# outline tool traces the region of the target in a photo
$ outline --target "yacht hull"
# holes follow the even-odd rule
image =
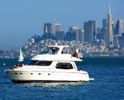
[[[13,81],[11,82],[18,83],[22,83],[37,82],[85,82],[90,80],[89,77],[88,73],[84,71],[82,72],[83,71],[71,72],[63,72],[47,71],[48,72],[42,71],[15,71],[9,70],[11,71],[6,71],[6,72],[11,80]]]

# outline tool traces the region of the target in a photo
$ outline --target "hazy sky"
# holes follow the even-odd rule
[[[97,26],[101,26],[103,17],[104,18],[106,18],[106,15],[108,11],[108,6],[110,2],[111,6],[111,7],[113,19],[121,18],[124,19],[124,11],[123,13],[124,5],[124,0],[0,0],[0,49],[7,49],[19,47],[23,45],[33,34],[37,34],[39,35],[44,32],[43,31],[43,24],[46,22],[57,23],[61,23],[62,25],[62,30],[67,31],[70,26],[76,26],[83,27],[83,23],[91,19],[97,21]]]

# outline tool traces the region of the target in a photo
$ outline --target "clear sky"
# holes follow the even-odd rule
[[[108,6],[110,2],[111,6],[111,7],[113,19],[115,19],[119,18],[124,19],[124,11],[123,13],[124,7],[124,0],[0,0],[0,49],[7,49],[16,48],[22,46],[33,34],[37,34],[39,35],[44,32],[43,31],[43,24],[47,22],[56,23],[61,23],[62,25],[62,30],[67,31],[70,26],[74,26],[83,27],[84,22],[92,19],[97,21],[97,26],[101,26],[103,17],[104,18],[106,18],[108,10]]]

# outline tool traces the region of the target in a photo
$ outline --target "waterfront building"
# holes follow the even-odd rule
[[[97,30],[96,27],[96,21],[95,20],[91,20],[87,22],[84,22],[84,42],[94,42],[95,41],[96,33],[97,33],[96,30]]]

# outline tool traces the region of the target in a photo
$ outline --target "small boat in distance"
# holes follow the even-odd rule
[[[69,46],[65,46],[51,45],[53,46],[49,46],[44,50],[46,50],[43,55],[43,53],[37,55],[32,58],[30,63],[27,65],[21,64],[15,65],[11,68],[5,69],[5,71],[8,75],[12,82],[19,83],[36,82],[86,82],[92,80],[89,76],[88,72],[82,70],[78,70],[78,69],[75,62],[78,61],[82,61],[82,59],[78,58],[79,57],[73,55],[68,52],[70,50],[66,50],[70,47]]]
[[[18,57],[18,62],[23,62],[24,58],[24,55],[21,48],[20,47],[19,59]]]

